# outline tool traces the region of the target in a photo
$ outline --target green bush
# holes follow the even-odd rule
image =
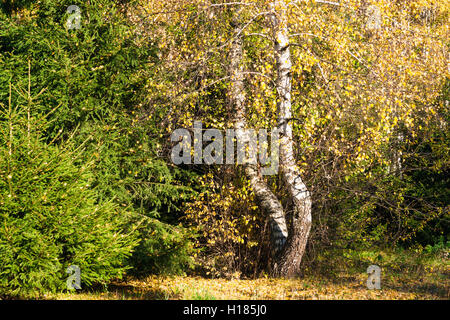
[[[75,265],[81,269],[82,286],[98,283],[106,284],[113,278],[120,278],[127,268],[125,262],[138,242],[135,231],[124,228],[130,218],[126,211],[122,210],[111,202],[98,201],[98,190],[91,185],[94,179],[91,169],[92,162],[86,162],[83,146],[75,146],[71,138],[61,144],[47,143],[41,132],[46,130],[47,121],[34,117],[32,112],[28,112],[33,105],[24,106],[0,105],[0,293],[8,295],[37,295],[42,292],[62,290],[66,288],[66,280],[68,276],[65,271],[68,266]]]
[[[144,276],[148,274],[184,274],[186,270],[194,267],[194,263],[193,256],[195,252],[191,239],[195,236],[193,232],[180,226],[172,226],[161,222],[155,219],[145,219],[138,229],[141,241],[132,257],[131,262],[133,266],[132,273],[137,276]]]
[[[96,202],[104,204],[105,224],[111,211],[129,213],[126,228],[135,229],[141,242],[128,261],[128,266],[135,269],[135,274],[180,272],[189,265],[192,254],[190,238],[191,232],[178,225],[182,204],[191,192],[187,182],[191,179],[185,172],[169,166],[159,154],[159,127],[165,112],[161,108],[145,99],[146,86],[158,62],[154,40],[136,41],[134,26],[128,22],[122,4],[114,1],[98,0],[87,3],[83,1],[54,1],[45,0],[37,2],[23,1],[0,9],[0,63],[2,67],[0,74],[0,103],[8,105],[9,94],[7,88],[11,80],[19,87],[27,88],[30,79],[30,93],[40,97],[32,102],[34,115],[37,119],[49,113],[47,125],[40,130],[40,141],[42,149],[51,143],[53,147],[64,146],[69,138],[73,149],[82,145],[85,150],[74,164],[73,170],[89,162],[89,184],[95,191]],[[68,5],[79,5],[82,14],[81,29],[68,31],[64,26],[69,16],[66,11]],[[16,91],[12,89],[12,100],[20,104],[28,104]],[[42,184],[55,189],[62,187],[50,180]],[[25,157],[22,161],[32,161]]]

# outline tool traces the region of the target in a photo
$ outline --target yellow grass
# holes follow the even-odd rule
[[[225,299],[275,300],[318,299],[411,299],[449,299],[449,283],[423,283],[423,279],[412,280],[408,279],[407,283],[402,282],[398,279],[382,279],[382,290],[369,290],[366,286],[367,274],[359,274],[330,280],[321,278],[293,279],[294,280],[265,278],[253,280],[246,280],[208,279],[197,277],[158,277],[154,276],[141,280],[132,279],[111,285],[107,291],[95,292],[69,293],[45,296],[49,299],[91,300],[118,299],[186,299],[190,300]]]

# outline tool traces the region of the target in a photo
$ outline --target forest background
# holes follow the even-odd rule
[[[0,15],[0,297],[77,297],[66,288],[67,268],[75,264],[81,271],[82,297],[118,298],[111,290],[132,298],[249,298],[330,297],[366,297],[366,267],[379,264],[383,271],[383,286],[392,298],[412,297],[449,298],[449,70],[449,1],[348,0],[344,1],[104,1],[2,1]],[[289,236],[295,232],[296,203],[283,172],[272,176],[252,175],[252,168],[236,165],[173,165],[171,133],[178,128],[192,128],[195,120],[202,121],[204,127],[225,130],[244,123],[246,127],[269,130],[289,122],[293,166],[309,193],[311,221],[297,264],[285,275],[274,242],[274,222],[256,188],[262,184],[282,210]],[[280,92],[282,51],[289,47],[289,101]],[[290,117],[279,118],[283,102],[289,102]],[[289,238],[283,252],[297,248]],[[280,47],[279,35],[286,35],[287,47]],[[256,284],[261,293],[245,291]],[[230,289],[210,289],[221,283]],[[74,4],[80,12],[66,10]],[[350,285],[356,291],[345,295]]]

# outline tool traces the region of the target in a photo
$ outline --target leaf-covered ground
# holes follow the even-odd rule
[[[288,300],[293,299],[404,299],[449,299],[449,287],[448,278],[441,283],[436,279],[432,280],[423,278],[403,280],[398,278],[382,279],[382,290],[368,290],[366,286],[367,275],[361,274],[354,276],[341,277],[333,280],[313,277],[304,279],[292,280],[268,279],[246,280],[208,279],[196,277],[150,277],[144,280],[130,280],[110,286],[109,291],[92,293],[62,294],[46,297],[52,299],[178,299],[201,300],[226,299],[253,299],[257,300],[264,299]]]
[[[177,276],[173,277],[151,276],[144,279],[137,279],[129,278],[123,281],[111,284],[107,290],[83,291],[76,293],[51,294],[43,297],[47,299],[166,299],[209,300],[216,299],[223,300],[243,299],[247,300],[332,299],[358,300],[363,299],[387,299],[391,300],[410,299],[450,299],[450,266],[448,250],[444,250],[442,254],[425,254],[421,252],[398,250],[347,251],[348,255],[339,255],[335,253],[324,256],[317,268],[313,270],[306,268],[304,277],[299,279],[273,279],[265,277],[251,280],[239,279],[226,279],[222,278],[210,279],[199,277],[189,277]],[[374,264],[378,265],[382,268],[381,281],[381,290],[368,290],[366,283],[369,275],[365,272],[368,266]]]

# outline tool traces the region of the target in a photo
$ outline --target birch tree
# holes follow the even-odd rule
[[[244,73],[242,64],[243,58],[243,40],[240,34],[243,26],[239,20],[241,10],[239,7],[234,13],[232,24],[235,36],[231,46],[230,55],[230,72],[231,84],[229,96],[232,107],[231,112],[238,140],[245,141],[250,140],[243,133],[242,129],[246,129],[248,126],[246,119],[247,118],[245,107],[246,101],[244,83]],[[270,219],[271,223],[272,241],[275,253],[279,254],[283,249],[287,239],[287,226],[284,212],[281,204],[262,178],[257,165],[248,163],[243,165],[245,166],[245,172],[249,179],[260,205]]]
[[[271,5],[272,12],[270,14],[270,18],[272,23],[277,74],[276,77],[276,89],[279,96],[278,100],[277,111],[279,124],[281,131],[280,154],[280,165],[282,177],[290,198],[290,224],[288,240],[284,249],[275,267],[274,274],[282,276],[293,276],[298,271],[310,232],[312,219],[311,216],[311,196],[299,173],[294,154],[293,131],[290,122],[293,117],[291,98],[292,78],[292,64],[289,45],[290,45],[289,38],[286,2],[282,1],[274,1]]]
[[[437,7],[433,23],[425,25],[419,19],[425,0],[413,1],[407,5],[388,0],[375,2],[358,0],[334,1],[273,0],[269,1],[151,1],[146,14],[151,39],[158,42],[160,60],[160,78],[149,79],[149,100],[143,105],[164,104],[168,111],[161,122],[169,132],[175,128],[192,126],[193,120],[200,119],[208,126],[221,129],[278,127],[281,133],[279,180],[261,177],[259,166],[245,164],[242,171],[249,180],[255,195],[255,205],[272,226],[271,237],[274,250],[273,273],[282,277],[296,274],[304,255],[306,244],[320,235],[322,242],[332,246],[343,239],[363,242],[392,234],[393,241],[405,237],[424,224],[414,224],[418,210],[412,208],[397,183],[409,183],[401,176],[392,175],[392,145],[399,144],[403,177],[408,171],[406,146],[428,140],[427,126],[443,123],[442,111],[445,106],[439,97],[448,72],[448,53],[446,49],[448,30],[443,22],[448,12],[445,4]],[[217,171],[205,178],[211,185],[220,185],[212,193],[221,201],[207,203],[200,197],[192,202],[187,214],[195,223],[226,233],[222,220],[210,221],[216,213],[233,211],[235,216],[247,215],[253,199],[247,198],[244,211],[243,206],[230,207],[231,190],[226,199],[222,195],[229,185],[231,169],[218,178]],[[209,246],[217,246],[219,233],[203,232]],[[429,217],[435,216],[440,210],[431,210]],[[369,10],[370,5],[376,5],[380,10]]]

